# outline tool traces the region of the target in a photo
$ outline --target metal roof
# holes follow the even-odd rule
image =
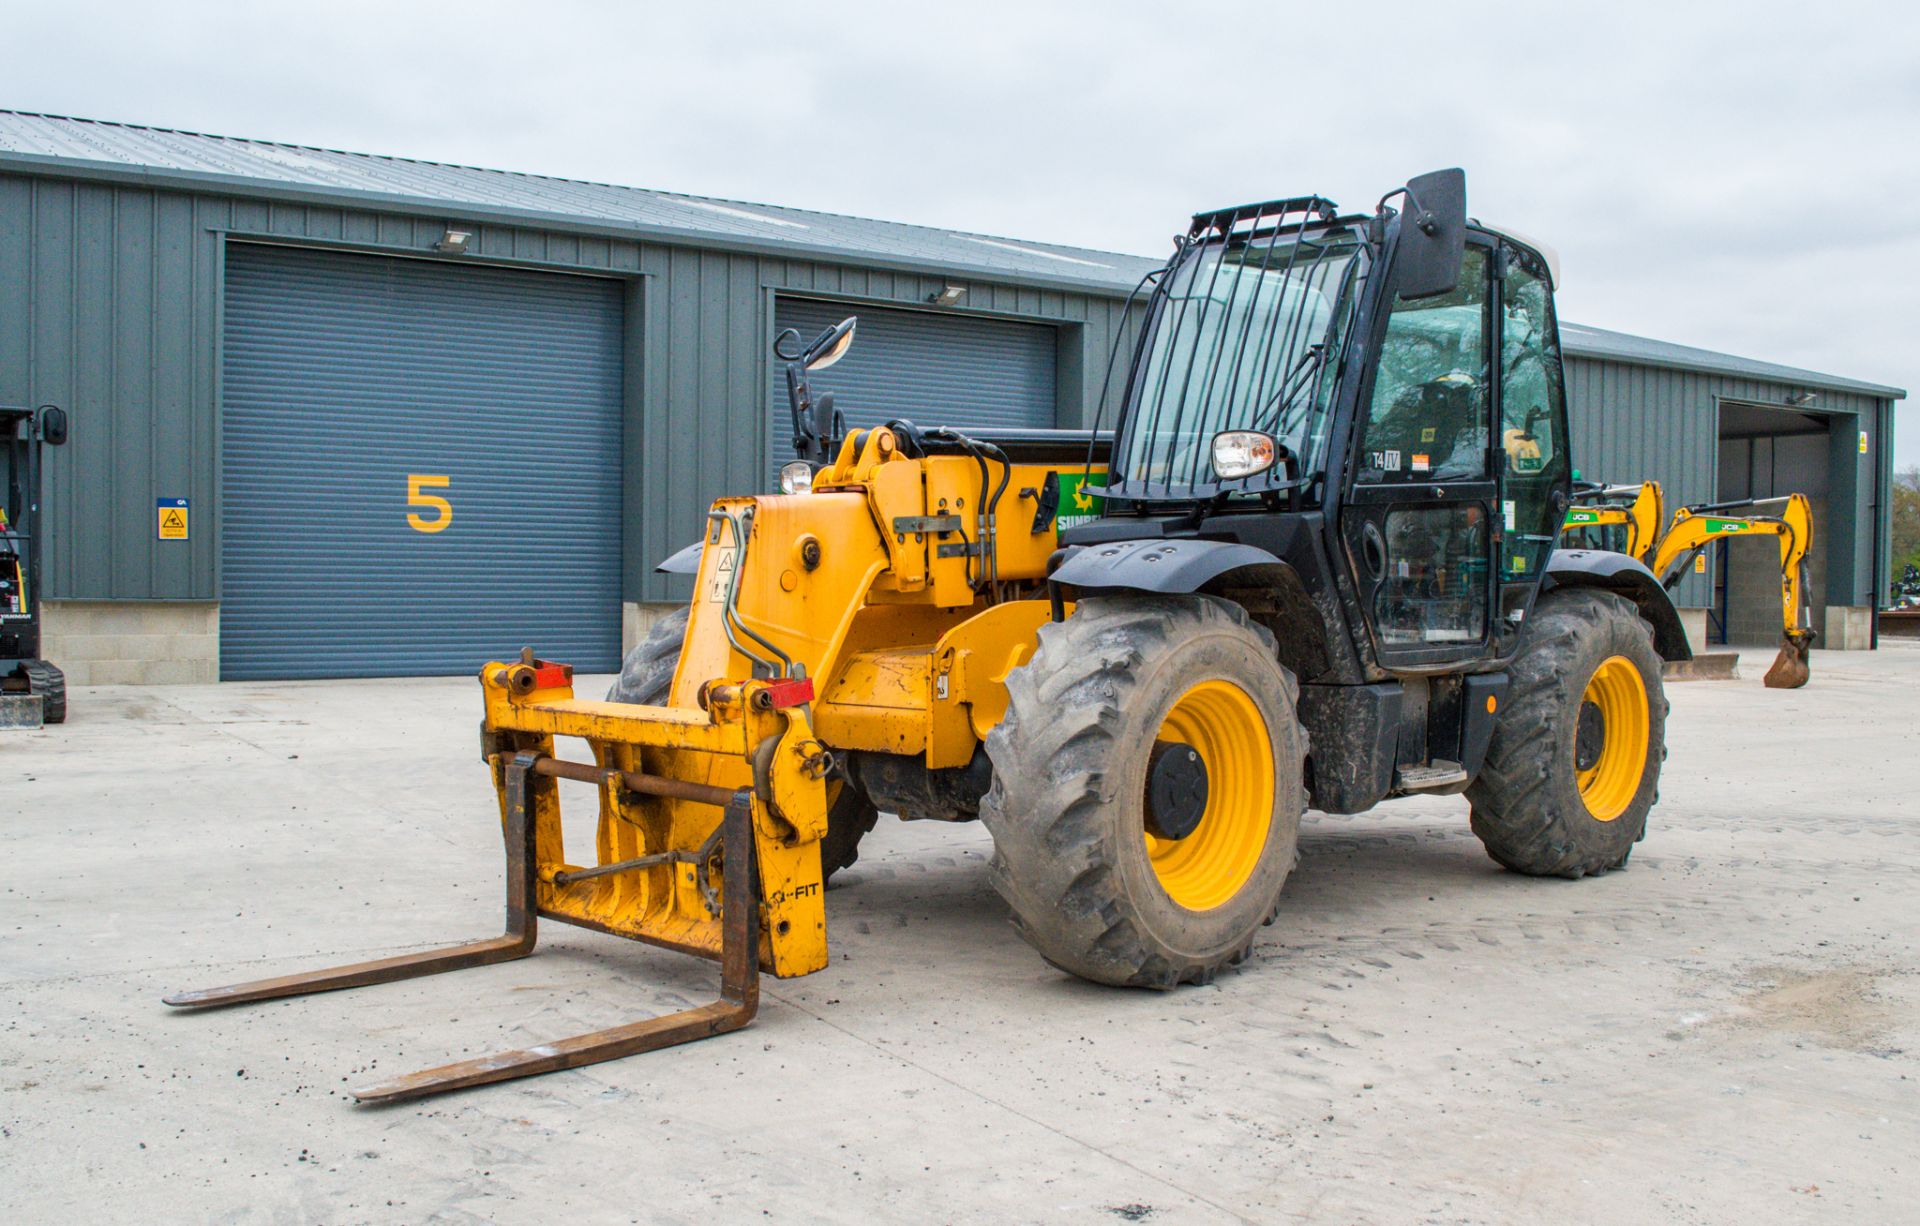
[[[349,206],[433,207],[453,220],[498,221],[748,250],[793,258],[820,258],[1101,293],[1125,292],[1163,261],[1138,256],[766,205],[551,177],[120,123],[0,110],[0,168],[136,181],[161,186],[324,201]],[[1562,341],[1568,355],[1730,375],[1891,398],[1905,398],[1904,390],[1572,323],[1562,322]]]
[[[1908,394],[1901,388],[1865,382],[1574,323],[1562,320],[1561,337],[1563,348],[1568,355],[1755,379],[1788,385],[1854,392],[1879,398],[1900,399]]]
[[[828,258],[1102,292],[1127,291],[1162,261],[1053,244],[622,186],[118,123],[0,110],[0,169],[55,171],[194,189],[323,199],[344,205],[430,206],[454,219],[554,226],[555,222],[621,236],[722,246],[796,258]]]

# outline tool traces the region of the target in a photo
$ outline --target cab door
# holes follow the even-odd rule
[[[1493,250],[1479,241],[1468,241],[1458,285],[1447,294],[1395,302],[1385,324],[1369,392],[1363,392],[1354,462],[1342,516],[1342,538],[1380,664],[1389,667],[1432,667],[1488,655],[1496,604],[1496,551],[1499,547],[1500,480],[1493,470],[1496,385]]]
[[[1499,341],[1499,447],[1495,454],[1500,494],[1499,606],[1496,620],[1497,654],[1505,655],[1514,647],[1571,500],[1571,473],[1564,378],[1549,272],[1539,256],[1527,249],[1503,243],[1497,258]]]

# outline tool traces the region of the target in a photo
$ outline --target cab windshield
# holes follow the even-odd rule
[[[1275,232],[1191,247],[1165,279],[1153,302],[1145,343],[1129,382],[1127,412],[1114,450],[1112,495],[1146,500],[1202,498],[1225,491],[1266,489],[1285,480],[1280,466],[1248,478],[1224,481],[1211,468],[1211,442],[1223,430],[1252,429],[1270,434],[1294,453],[1301,473],[1315,472],[1325,440],[1339,348],[1352,315],[1362,245],[1348,232],[1306,237]]]

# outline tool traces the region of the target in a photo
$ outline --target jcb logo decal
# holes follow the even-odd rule
[[[432,534],[442,531],[450,525],[453,517],[453,508],[446,498],[425,491],[429,489],[450,489],[450,477],[446,475],[424,474],[409,474],[407,478],[407,506],[431,509],[435,515],[429,517],[416,510],[407,512],[407,521],[410,527],[421,533]]]

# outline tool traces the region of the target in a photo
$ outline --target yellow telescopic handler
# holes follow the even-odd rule
[[[1201,213],[1129,300],[1111,427],[1104,400],[1090,432],[969,433],[897,420],[852,429],[809,384],[856,340],[852,318],[812,339],[781,334],[797,453],[776,494],[718,499],[699,540],[661,566],[692,577],[691,602],[653,627],[605,700],[576,696],[569,667],[528,653],[481,668],[482,752],[499,797],[508,873],[505,935],[472,944],[171,997],[174,1006],[223,1005],[389,981],[525,956],[541,919],[575,924],[720,962],[717,1000],[683,1012],[355,1088],[361,1101],[389,1101],[611,1059],[739,1028],[755,1014],[758,976],[799,977],[828,965],[825,886],[883,811],[911,820],[983,820],[995,843],[989,874],[1022,937],[1050,964],[1097,983],[1165,989],[1206,981],[1249,958],[1293,868],[1303,810],[1356,814],[1392,797],[1466,793],[1474,831],[1496,862],[1521,873],[1579,878],[1619,867],[1645,832],[1663,756],[1662,660],[1688,657],[1678,613],[1646,564],[1615,552],[1556,549],[1572,475],[1549,251],[1468,219],[1462,172],[1421,175],[1358,215],[1311,195]],[[557,780],[593,784],[600,816],[591,858],[573,860],[562,842]],[[561,761],[555,738],[584,738],[592,761]]]

